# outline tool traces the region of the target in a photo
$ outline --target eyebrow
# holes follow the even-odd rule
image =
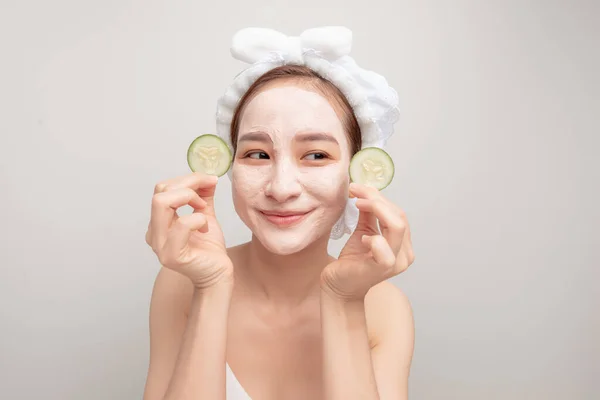
[[[243,134],[239,137],[239,142],[250,141],[262,142],[267,143],[272,143],[272,141],[271,137],[267,134],[263,132],[251,132]]]
[[[334,143],[340,145],[336,138],[331,135],[327,133],[321,132],[308,132],[306,133],[299,133],[295,139],[296,141],[300,142],[321,141],[325,141]],[[242,134],[239,139],[239,142],[250,141],[260,142],[267,143],[272,143],[272,139],[266,132],[250,132]]]
[[[325,141],[334,143],[340,145],[336,138],[331,135],[327,133],[321,132],[310,132],[308,133],[301,133],[297,135],[296,141],[300,142],[317,141]]]

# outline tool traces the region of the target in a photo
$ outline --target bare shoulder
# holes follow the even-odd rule
[[[367,321],[370,344],[373,349],[383,341],[388,339],[395,340],[402,338],[412,344],[414,333],[414,325],[412,309],[408,297],[397,287],[387,280],[379,284],[372,287],[365,297],[365,312]]]

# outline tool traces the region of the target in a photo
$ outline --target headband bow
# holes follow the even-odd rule
[[[350,53],[352,44],[352,31],[345,27],[336,26],[314,28],[306,30],[298,36],[288,36],[273,29],[252,27],[243,29],[237,32],[232,39],[231,53],[233,57],[241,61],[251,64],[264,60],[274,53],[279,54],[285,54],[288,62],[301,62],[305,51],[314,51],[319,56],[329,61],[334,61]]]

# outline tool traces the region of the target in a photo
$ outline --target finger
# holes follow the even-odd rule
[[[218,177],[205,174],[201,172],[195,172],[182,176],[166,180],[159,183],[155,186],[154,193],[161,193],[165,191],[170,190],[188,187],[194,190],[198,190],[205,186],[209,186],[214,184],[218,181]]]
[[[366,199],[371,200],[378,204],[380,212],[376,214],[384,236],[388,241],[393,250],[398,254],[404,254],[410,264],[414,259],[414,254],[412,244],[410,227],[405,212],[380,191],[372,187],[352,182],[349,187],[352,196],[358,197],[356,205],[361,210],[374,208],[364,204]]]
[[[167,232],[175,216],[177,209],[185,205],[189,205],[196,210],[202,210],[206,208],[206,202],[193,190],[189,188],[180,188],[182,189],[170,190],[155,194],[152,201],[152,211],[150,225],[151,225],[153,241],[155,241],[154,246],[161,247],[166,239]]]
[[[189,188],[197,192],[206,202],[207,206],[204,210],[205,215],[215,215],[214,208],[214,195],[218,178],[217,176],[209,175],[199,172],[195,172],[184,176],[171,179],[157,184],[155,188],[155,193],[159,193],[184,188]]]
[[[350,197],[365,198],[371,198],[376,197],[380,195],[380,191],[376,188],[355,182],[349,183],[349,191]]]
[[[398,208],[400,216],[403,222],[405,227],[404,234],[402,241],[402,252],[405,256],[408,265],[411,265],[414,261],[415,258],[411,235],[411,231],[406,214],[402,209]]]
[[[167,187],[173,183],[178,181],[182,177],[176,177],[178,178],[173,178],[166,180],[160,182],[155,185],[154,190],[154,194],[161,193],[165,191],[166,191]]]
[[[210,215],[215,216],[214,202],[214,198],[216,189],[216,185],[219,179],[215,176],[211,177],[214,178],[214,181],[205,183],[193,187],[196,191],[206,203],[207,205],[203,211],[206,215]]]
[[[406,219],[407,218],[403,218],[406,227],[402,244],[403,251],[406,255],[408,265],[411,265],[415,259],[414,250],[412,242],[411,233],[410,227]]]
[[[202,199],[206,201],[207,207],[202,211],[207,215],[215,215],[214,208],[214,194],[216,189],[216,185],[218,181],[218,177],[213,175],[207,175],[200,172],[196,172],[181,178],[167,186],[167,190],[173,190],[186,187],[190,188],[198,193]]]
[[[359,209],[359,215],[356,229],[360,232],[380,233],[377,221],[377,218],[374,213],[367,210],[363,210]]]
[[[206,233],[209,231],[209,225],[207,221],[206,223],[199,228],[198,229],[199,232]],[[204,216],[205,220],[206,220],[206,215],[205,218]]]
[[[395,203],[390,200],[379,190],[373,187],[358,183],[352,182],[349,186],[350,197],[366,198],[371,199],[378,199],[387,204],[392,208],[396,209],[398,212],[402,213],[402,211]]]
[[[379,235],[363,235],[361,238],[363,243],[370,248],[374,261],[379,265],[383,267],[390,272],[393,271],[396,262],[396,258],[395,254],[392,250],[387,241],[383,236]]]
[[[354,182],[349,185],[350,198],[357,198],[356,203],[358,209],[360,204],[359,200],[364,199],[374,199],[379,197],[380,195],[379,191],[375,188]],[[359,216],[359,226],[366,227],[368,231],[379,233],[379,225],[377,222],[377,217],[374,213],[373,209],[359,208],[360,211]],[[363,223],[361,225],[361,216],[365,216],[362,219]]]
[[[149,221],[148,226],[146,233],[145,238],[146,243],[151,246],[152,244],[152,234],[151,225],[151,221]]]
[[[177,178],[169,183],[167,186],[167,190],[177,189],[181,188],[188,187],[194,190],[198,190],[206,187],[210,187],[215,185],[218,181],[218,177],[213,175],[208,175],[200,172],[196,172],[182,177]]]
[[[396,255],[401,250],[406,229],[406,225],[401,217],[391,208],[385,203],[378,199],[364,199],[360,198],[356,200],[356,206],[361,212],[366,212],[373,213],[377,219],[381,228],[381,232]]]
[[[165,265],[176,263],[181,261],[185,254],[188,248],[188,242],[191,234],[195,231],[207,226],[207,218],[201,213],[195,213],[183,216],[177,219],[169,231],[168,235],[161,252],[161,262]]]

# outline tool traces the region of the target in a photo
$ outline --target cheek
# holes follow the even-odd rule
[[[332,202],[343,202],[347,199],[349,182],[348,163],[337,163],[317,168],[311,168],[303,174],[304,187],[314,195],[323,201]]]
[[[239,202],[248,202],[253,200],[261,193],[262,193],[267,182],[268,175],[262,168],[254,166],[252,167],[235,163],[232,167],[232,190],[234,197],[234,201]]]

